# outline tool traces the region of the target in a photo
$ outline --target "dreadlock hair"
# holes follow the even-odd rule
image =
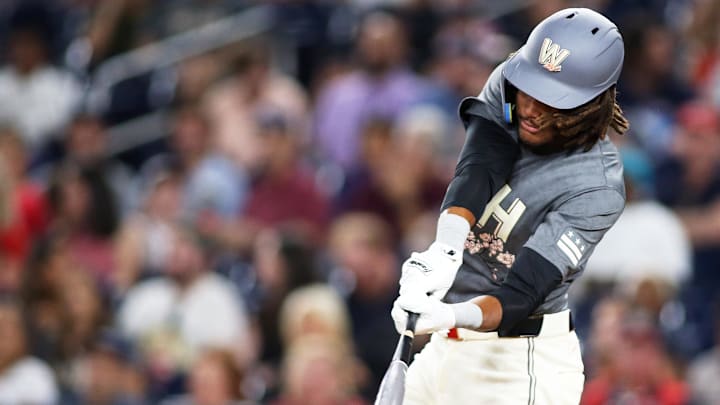
[[[620,135],[624,134],[629,128],[629,124],[616,100],[616,88],[613,86],[608,89],[590,101],[576,108],[564,110],[557,110],[543,116],[540,120],[540,128],[553,128],[558,135],[563,148],[567,150],[574,150],[581,148],[586,152],[592,148],[599,139],[604,139],[610,128]]]

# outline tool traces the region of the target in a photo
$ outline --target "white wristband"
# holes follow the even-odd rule
[[[480,307],[470,301],[450,305],[455,316],[455,327],[474,330],[478,330],[481,326],[483,321],[483,313]]]
[[[466,219],[458,215],[449,213],[447,211],[443,211],[440,215],[438,221],[436,235],[436,241],[447,245],[461,252],[464,250],[465,242],[470,231],[470,225]]]

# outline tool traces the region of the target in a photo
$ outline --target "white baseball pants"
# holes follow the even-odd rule
[[[446,333],[436,332],[422,351],[416,355],[407,373],[404,405],[526,405],[579,405],[584,383],[584,371],[578,339],[574,331],[568,331],[568,313],[545,315],[541,333],[535,337],[499,338],[496,332],[483,333],[459,329],[459,339],[448,338]]]

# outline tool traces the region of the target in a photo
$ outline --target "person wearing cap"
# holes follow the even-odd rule
[[[408,370],[404,404],[579,404],[584,384],[584,369],[578,341],[568,307],[567,289],[580,276],[596,245],[621,214],[626,200],[619,154],[607,135],[610,129],[622,135],[630,126],[616,102],[616,86],[624,60],[623,39],[615,24],[597,12],[584,8],[563,9],[541,21],[533,30],[524,45],[494,70],[478,97],[465,98],[459,108],[467,136],[439,215],[435,240],[424,252],[415,252],[403,263],[399,295],[391,313],[400,334],[404,332],[409,312],[420,314],[415,334],[433,334],[428,345],[418,354]]]

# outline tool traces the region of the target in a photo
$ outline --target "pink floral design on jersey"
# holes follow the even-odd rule
[[[474,232],[470,232],[466,240],[465,247],[470,254],[483,254],[508,268],[511,268],[515,260],[515,255],[505,250],[504,243],[501,239],[495,237],[489,233],[480,233],[476,235]]]
[[[504,264],[507,268],[511,268],[515,260],[515,255],[508,252],[505,252],[498,254],[497,258],[498,262]]]

